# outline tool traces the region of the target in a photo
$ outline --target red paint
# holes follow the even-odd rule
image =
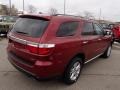
[[[113,32],[115,40],[120,41],[120,25],[115,25],[113,28]]]

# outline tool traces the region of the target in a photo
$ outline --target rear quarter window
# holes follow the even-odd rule
[[[56,34],[57,37],[63,37],[68,36],[72,36],[76,33],[79,23],[80,22],[65,22],[61,24]]]

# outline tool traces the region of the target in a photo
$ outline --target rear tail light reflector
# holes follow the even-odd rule
[[[55,46],[55,44],[36,44],[28,43],[27,46],[27,50],[28,48],[29,52],[40,55],[49,55],[53,50]]]

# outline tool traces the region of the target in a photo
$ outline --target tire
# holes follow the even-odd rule
[[[102,56],[104,58],[109,58],[111,54],[112,46],[113,45],[109,45],[107,49]]]
[[[114,44],[115,40],[115,38],[112,39],[112,44]]]
[[[77,57],[73,59],[68,66],[64,73],[63,80],[65,81],[63,82],[69,85],[75,83],[78,79],[81,73],[82,67],[83,67],[83,63],[81,58],[77,58]]]
[[[118,43],[120,43],[120,39],[119,38]]]

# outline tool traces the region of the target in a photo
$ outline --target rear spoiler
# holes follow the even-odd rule
[[[50,16],[46,16],[38,15],[21,15],[18,17],[23,18],[37,19],[49,21],[51,18]]]

